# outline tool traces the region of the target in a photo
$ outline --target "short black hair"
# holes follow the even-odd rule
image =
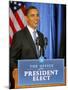
[[[38,10],[39,11],[35,6],[30,6],[27,10],[26,16],[27,15],[28,15],[29,10],[34,9]]]

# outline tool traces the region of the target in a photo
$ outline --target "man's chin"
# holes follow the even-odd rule
[[[36,29],[38,26],[39,25],[36,25],[32,26],[32,28]]]
[[[39,25],[35,25],[34,28],[37,28],[38,26]]]
[[[36,29],[37,29],[37,25],[36,27],[33,28]]]

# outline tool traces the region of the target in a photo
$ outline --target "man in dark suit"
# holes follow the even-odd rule
[[[10,79],[11,83],[12,81],[11,85],[13,82],[11,76],[12,78],[12,72],[15,70],[17,70],[17,62],[19,58],[19,60],[22,59],[30,59],[30,60],[39,58],[40,56],[40,52],[42,49],[42,55],[44,55],[44,38],[43,34],[38,31],[37,32],[37,28],[39,21],[39,12],[37,8],[32,6],[30,7],[29,7],[27,11],[27,15],[25,17],[27,22],[27,26],[23,29],[25,30],[21,30],[16,33],[15,34],[13,38],[12,44],[10,50],[10,77],[11,81]],[[37,40],[38,37],[38,42]],[[37,47],[38,45],[38,49]],[[11,88],[13,88],[12,86]]]

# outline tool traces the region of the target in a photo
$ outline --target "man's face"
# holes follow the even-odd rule
[[[37,28],[39,20],[39,13],[37,9],[30,9],[27,16],[27,21],[28,25],[30,25],[33,29]]]

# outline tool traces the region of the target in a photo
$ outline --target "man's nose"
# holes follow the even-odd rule
[[[35,15],[34,20],[38,21],[40,19],[38,18],[40,17],[36,16]]]

